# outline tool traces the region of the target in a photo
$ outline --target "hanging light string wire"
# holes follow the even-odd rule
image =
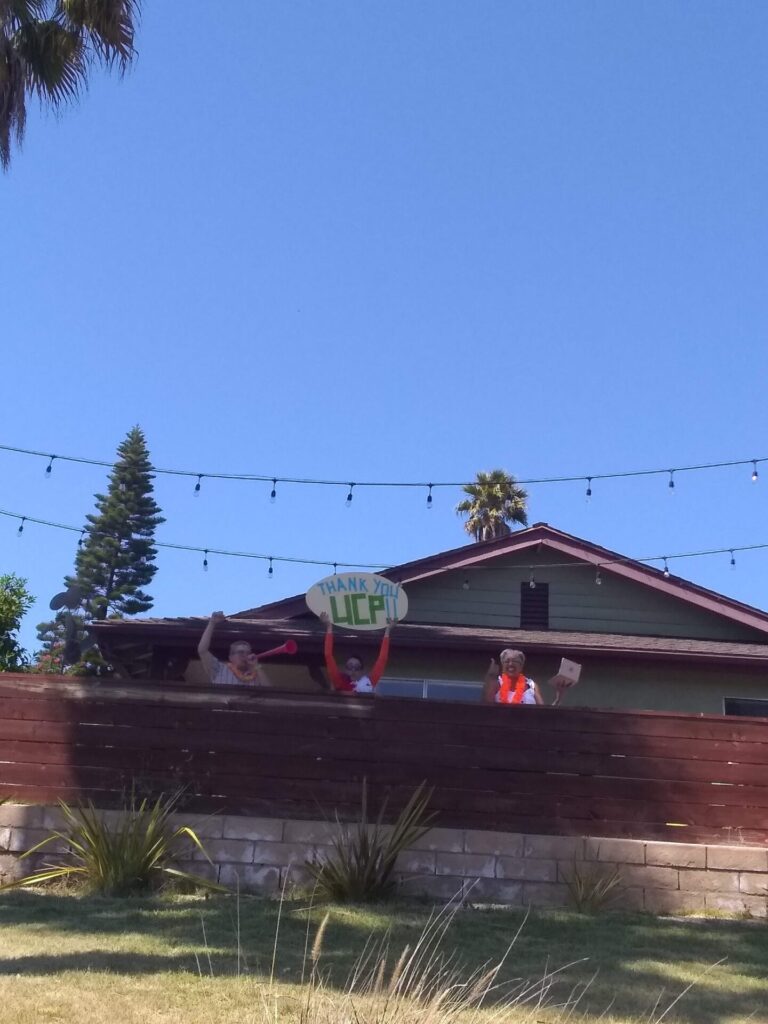
[[[549,562],[520,565],[520,568],[545,570],[557,568],[581,568],[585,566],[600,569],[622,564],[659,562],[665,563],[672,560],[728,554],[732,557],[731,565],[735,564],[733,553],[768,549],[768,542],[741,546],[730,545],[726,547],[635,558],[625,556],[612,559],[596,559],[588,561]],[[260,560],[264,561],[328,567],[336,572],[339,567],[349,569],[390,571],[393,567],[384,563],[346,563],[338,560],[316,559],[264,554],[158,541],[153,541],[154,547],[203,554],[205,559],[211,555]],[[79,527],[35,518],[6,510],[0,509],[0,516],[20,520],[22,524],[34,524],[80,534],[81,538],[85,531]],[[509,570],[510,566],[456,566],[463,571],[500,571]]]
[[[153,474],[197,478],[195,492],[199,493],[201,479],[214,479],[271,483],[273,493],[278,483],[336,487],[353,488],[422,488],[431,491],[438,488],[460,488],[476,485],[477,481],[446,482],[410,481],[358,481],[351,485],[348,480],[277,476],[273,473],[263,474],[208,472],[152,467]],[[768,456],[755,458],[651,469],[520,479],[515,481],[519,485],[551,484],[575,482],[587,483],[589,492],[593,481],[665,475],[669,476],[670,487],[674,487],[674,474],[747,466],[752,466],[751,478],[754,483],[758,480],[757,464],[768,462]],[[53,462],[68,462],[114,469],[115,463],[107,461],[26,449],[0,444],[0,450],[50,460],[45,475],[50,476]]]

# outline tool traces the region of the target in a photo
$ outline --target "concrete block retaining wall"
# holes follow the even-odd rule
[[[528,906],[568,906],[568,881],[576,870],[592,874],[619,868],[623,885],[612,905],[619,909],[667,913],[714,911],[768,917],[768,848],[742,845],[712,846],[589,837],[560,837],[486,831],[434,828],[401,856],[399,863],[401,893],[443,901],[459,896],[468,902]],[[330,852],[330,844],[338,826],[327,822],[229,816],[181,815],[178,821],[196,829],[214,863],[212,868],[197,850],[178,866],[213,878],[228,886],[269,895],[310,885],[304,862]],[[0,878],[5,879],[27,873],[34,865],[18,861],[19,854],[62,825],[58,808],[7,804],[0,807]]]

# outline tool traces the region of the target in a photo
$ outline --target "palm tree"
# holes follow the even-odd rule
[[[463,490],[469,497],[457,503],[456,514],[468,516],[463,528],[478,542],[486,541],[509,535],[511,531],[511,524],[527,525],[527,492],[517,484],[515,478],[502,470],[498,469],[488,472],[478,472],[476,482],[464,486]]]
[[[58,109],[65,102],[75,100],[86,85],[91,64],[98,63],[124,71],[135,56],[134,29],[139,16],[140,0],[0,0],[0,162],[5,170],[10,164],[12,138],[20,145],[24,135],[27,94],[35,93],[42,102]]]

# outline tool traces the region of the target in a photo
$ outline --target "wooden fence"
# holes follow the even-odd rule
[[[617,836],[690,842],[768,844],[768,719],[745,719],[672,713],[595,711],[570,708],[505,708],[427,701],[283,692],[246,692],[233,688],[201,689],[165,684],[128,684],[38,676],[0,675],[0,794],[35,802],[91,800],[104,806],[115,806],[133,786],[141,796],[184,786],[187,810],[299,818],[352,817],[358,812],[364,778],[374,810],[386,797],[389,816],[424,779],[435,789],[432,801],[441,825],[542,834]]]

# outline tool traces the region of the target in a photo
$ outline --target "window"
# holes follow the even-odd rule
[[[723,700],[725,715],[745,716],[756,717],[768,717],[768,700],[764,699],[734,698],[726,697]]]
[[[412,679],[383,677],[376,688],[377,695],[385,697],[408,697],[425,699],[476,703],[481,700],[483,684],[479,681],[421,679]]]
[[[529,582],[522,582],[520,586],[520,629],[547,630],[549,626],[549,583],[537,583],[535,587],[531,587]]]

